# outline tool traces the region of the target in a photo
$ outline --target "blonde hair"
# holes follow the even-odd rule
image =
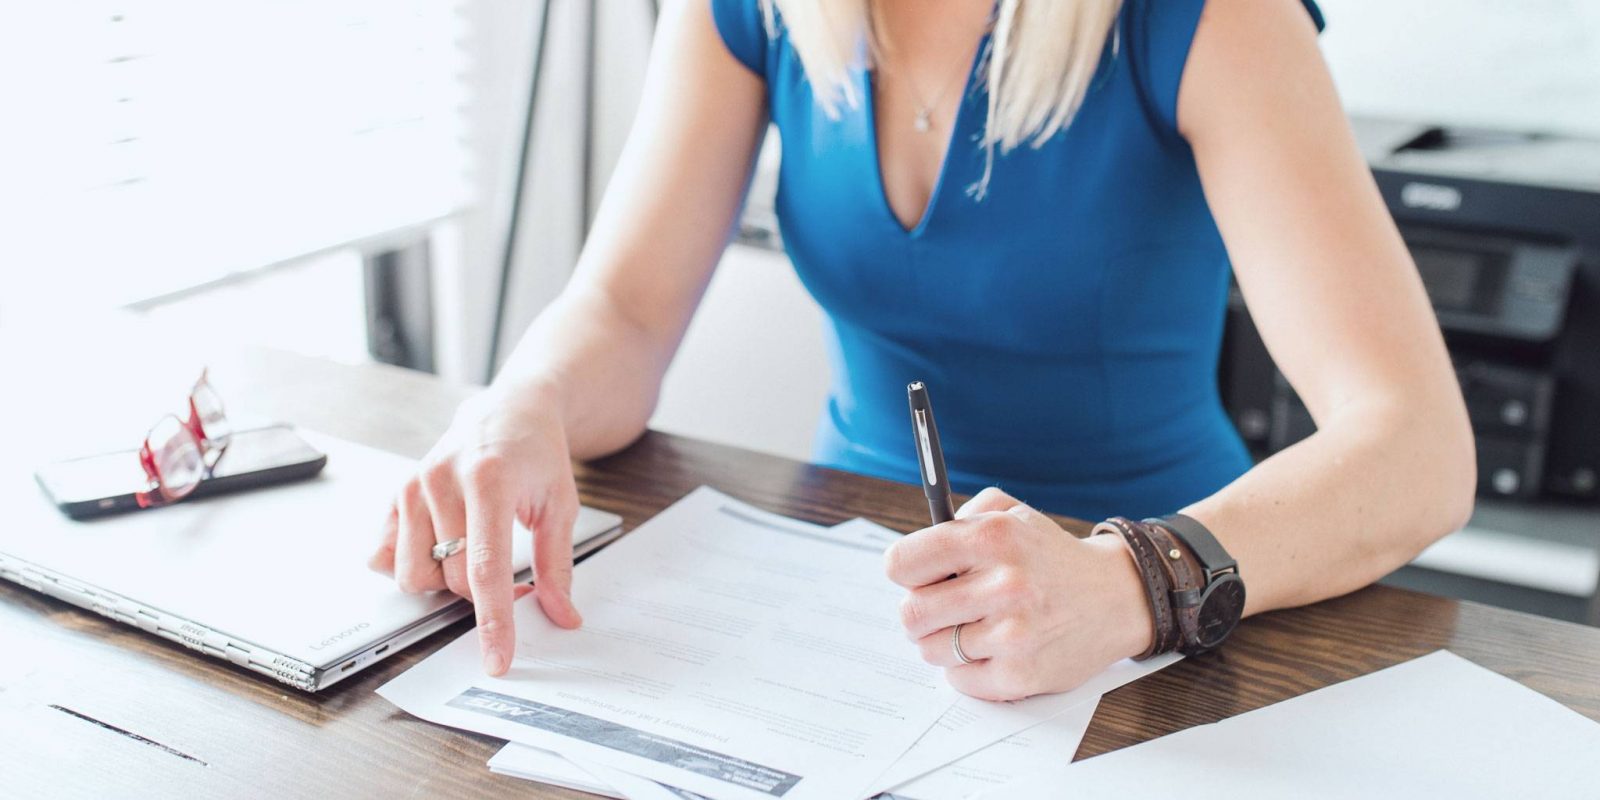
[[[1026,142],[1037,148],[1069,124],[1085,98],[1107,43],[1112,33],[1123,0],[999,0],[988,53],[984,55],[988,107],[981,143],[988,157],[983,177],[973,189],[981,197],[987,184],[996,146],[1004,153]],[[804,68],[818,103],[832,117],[837,117],[841,103],[854,109],[861,101],[853,78],[873,54],[881,52],[882,37],[875,26],[874,0],[760,0],[769,34],[776,33],[779,15]]]

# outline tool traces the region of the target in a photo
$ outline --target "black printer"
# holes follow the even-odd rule
[[[1372,119],[1355,119],[1357,138],[1421,274],[1451,352],[1477,437],[1481,496],[1600,503],[1600,141],[1562,136],[1451,128]],[[1262,458],[1309,435],[1315,429],[1308,412],[1274,367],[1236,290],[1230,301],[1219,379],[1225,406],[1253,452]]]

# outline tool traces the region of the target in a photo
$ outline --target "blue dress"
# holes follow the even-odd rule
[[[918,480],[904,388],[910,380],[928,383],[954,487],[970,493],[992,483],[1039,508],[1092,520],[1167,514],[1219,490],[1252,466],[1250,457],[1220,403],[1216,374],[1231,264],[1205,199],[1190,148],[1176,128],[1178,84],[1204,0],[1126,0],[1117,25],[1117,48],[1108,48],[1085,101],[1070,127],[1037,149],[1025,146],[995,158],[987,193],[980,201],[967,191],[983,175],[984,155],[977,143],[987,110],[979,59],[974,60],[943,166],[923,219],[908,232],[893,215],[881,186],[869,72],[857,76],[862,103],[831,120],[816,103],[798,58],[781,27],[770,40],[756,0],[711,0],[716,26],[731,54],[766,81],[771,118],[781,133],[782,159],[775,205],[785,246],[802,282],[826,313],[832,381],[815,437],[814,458],[820,464],[901,481]],[[1306,5],[1320,29],[1320,11],[1308,0]]]

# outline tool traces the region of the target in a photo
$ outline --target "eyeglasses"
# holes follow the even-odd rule
[[[183,419],[171,414],[164,416],[151,427],[139,452],[139,459],[148,479],[144,489],[134,494],[140,509],[177,502],[188,496],[210,475],[226,449],[232,431],[220,397],[208,382],[206,370],[202,371],[189,394],[187,416]]]

